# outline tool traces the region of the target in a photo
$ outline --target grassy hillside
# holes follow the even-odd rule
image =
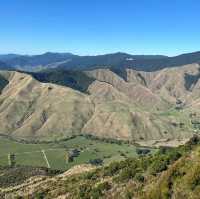
[[[9,72],[10,76],[8,77],[9,85],[5,88],[0,96],[0,119],[1,133],[4,134],[11,135],[16,138],[32,139],[54,140],[69,137],[77,132],[81,132],[81,129],[91,116],[93,112],[94,106],[88,96],[75,90],[65,87],[59,86],[52,84],[43,84],[37,81],[30,76],[22,73],[14,72]]]
[[[199,186],[199,158],[200,142],[198,137],[193,137],[186,145],[175,148],[162,148],[154,154],[150,155],[142,155],[138,158],[129,158],[120,162],[113,162],[106,166],[100,167],[96,169],[88,167],[89,172],[84,172],[84,165],[81,174],[74,174],[81,172],[81,167],[78,167],[79,171],[75,172],[76,168],[70,172],[69,171],[61,176],[53,177],[47,177],[42,180],[36,179],[34,187],[26,183],[17,189],[15,187],[2,189],[2,196],[12,196],[21,195],[21,199],[26,197],[33,198],[37,197],[44,198],[57,198],[62,196],[64,198],[81,198],[85,199],[94,198],[125,198],[152,199],[189,198],[193,199],[198,198]]]
[[[126,81],[111,71],[107,70],[95,70],[82,72],[56,71],[59,73],[46,72],[48,73],[34,73],[40,81],[36,80],[30,75],[18,72],[1,72],[2,80],[2,92],[0,96],[0,120],[1,134],[8,135],[16,139],[30,140],[35,141],[56,141],[70,137],[74,135],[89,134],[103,138],[107,138],[136,141],[137,142],[145,141],[171,140],[176,139],[182,141],[191,137],[194,132],[189,115],[189,111],[185,111],[183,115],[181,110],[175,109],[176,103],[168,102],[168,98],[163,99],[160,95],[150,89],[136,77],[134,79],[134,73],[129,77],[129,81]],[[168,114],[171,110],[174,114]],[[71,88],[67,87],[69,82]],[[195,97],[199,93],[196,91]]]
[[[148,145],[149,141],[154,142],[176,140],[176,144],[172,143],[173,146],[183,142],[199,131],[199,108],[200,102],[199,85],[199,64],[186,65],[186,66],[170,68],[154,72],[137,71],[130,69],[123,70],[127,78],[123,78],[116,73],[108,69],[99,69],[87,71],[46,70],[42,72],[29,74],[17,72],[0,71],[0,86],[1,91],[0,100],[0,122],[1,134],[8,135],[17,139],[23,139],[35,141],[55,141],[67,138],[74,135],[89,134],[103,138],[109,138],[136,141],[143,144]]]

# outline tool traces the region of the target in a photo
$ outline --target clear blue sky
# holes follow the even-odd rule
[[[136,54],[160,54],[173,55],[200,50],[200,0],[0,0],[0,53],[10,53],[39,54],[47,51],[70,52],[83,55],[90,54],[102,54],[112,52],[121,51]]]

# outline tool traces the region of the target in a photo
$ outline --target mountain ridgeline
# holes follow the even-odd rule
[[[30,56],[24,56],[12,54],[0,56],[0,58],[7,64],[1,64],[2,68],[0,74],[0,120],[1,134],[17,139],[22,139],[30,141],[53,141],[68,138],[75,135],[88,134],[101,138],[129,140],[127,141],[136,142],[145,145],[151,145],[160,144],[168,142],[173,145],[184,142],[200,129],[199,123],[200,115],[199,107],[200,105],[200,96],[199,92],[200,84],[200,53],[198,52],[173,57],[169,57],[157,55],[131,55],[123,53],[119,53],[96,56],[79,56],[68,53],[46,53],[42,55]]]
[[[132,69],[125,69],[126,79],[109,69],[98,69],[82,71],[69,71],[61,69],[54,69],[32,73],[26,73],[11,71],[1,71],[0,119],[1,134],[17,139],[21,139],[29,141],[53,141],[68,138],[75,135],[88,134],[101,138],[121,139],[146,145],[158,144],[164,142],[170,142],[175,145],[189,139],[199,129],[198,124],[200,113],[198,108],[200,104],[199,95],[199,64],[193,64],[180,67],[166,68],[158,71],[152,72],[137,71]]]
[[[41,55],[31,55],[33,56],[25,55],[10,54],[6,55],[0,55],[0,60],[4,62],[9,66],[19,70],[28,71],[37,71],[43,69],[55,68],[59,68],[71,70],[84,70],[102,68],[113,68],[117,69],[126,68],[131,68],[136,70],[151,71],[159,70],[167,67],[171,67],[178,66],[195,63],[200,63],[200,52],[189,53],[173,57],[169,57],[160,55],[133,55],[125,53],[117,53],[101,55],[93,56],[82,56],[74,55],[70,53],[54,53],[48,52]]]

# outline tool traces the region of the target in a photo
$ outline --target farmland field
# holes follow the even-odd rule
[[[115,143],[108,143],[103,141],[97,140],[92,139],[81,136],[76,137],[68,140],[55,143],[37,144],[30,144],[20,143],[0,136],[0,166],[4,166],[8,165],[8,154],[14,154],[15,156],[16,165],[24,165],[37,166],[48,167],[48,163],[50,166],[50,168],[57,169],[66,170],[74,165],[86,163],[90,160],[97,159],[102,159],[105,165],[106,164],[112,161],[118,161],[124,159],[124,157],[132,157],[137,156],[136,150],[136,146],[123,143],[119,144]],[[73,149],[78,149],[81,153],[76,157],[74,158],[73,162],[67,163],[66,160],[67,151],[71,150]]]

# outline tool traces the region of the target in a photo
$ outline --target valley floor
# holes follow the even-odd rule
[[[119,161],[129,157],[135,157],[138,155],[137,152],[138,149],[142,149],[142,147],[137,147],[131,144],[127,144],[123,142],[111,140],[110,141],[106,140],[102,141],[103,140],[94,139],[81,136],[77,136],[67,140],[54,143],[49,143],[27,144],[18,142],[4,137],[0,137],[0,166],[8,166],[9,162],[9,155],[12,154],[15,156],[15,164],[19,166],[28,166],[47,167],[52,169],[56,169],[65,170],[71,168],[72,166],[87,163],[90,161],[98,159],[102,160],[105,165],[113,161]],[[74,158],[72,162],[67,162],[67,154],[73,150],[78,150],[79,154]],[[152,153],[155,149],[151,149]]]

